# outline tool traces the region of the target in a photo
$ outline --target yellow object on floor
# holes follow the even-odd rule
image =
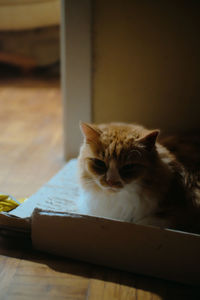
[[[26,198],[20,199],[19,201],[17,200],[13,197],[9,195],[1,194],[0,195],[0,212],[7,212],[12,210],[18,206],[26,200]]]

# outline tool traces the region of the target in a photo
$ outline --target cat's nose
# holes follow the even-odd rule
[[[122,187],[122,183],[120,181],[116,181],[109,179],[105,181],[107,182],[107,184],[112,187],[118,187],[118,188]]]

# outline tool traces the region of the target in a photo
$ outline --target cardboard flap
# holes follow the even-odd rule
[[[23,219],[16,217],[12,216],[8,213],[0,213],[0,232],[1,234],[10,235],[12,232],[12,235],[19,235],[21,236],[28,237],[30,236],[31,226],[30,219]]]
[[[9,212],[5,213],[0,213],[0,229],[3,228],[5,232],[6,229],[16,231],[14,232],[24,229],[26,232],[27,228],[30,232],[30,221],[33,210],[37,207],[44,210],[65,211],[70,211],[75,210],[75,201],[79,195],[79,186],[76,179],[76,159],[73,159],[64,166],[51,180],[41,187],[38,191],[17,207]]]
[[[115,268],[153,276],[185,283],[194,284],[200,284],[200,261],[199,257],[200,249],[200,236],[194,234],[190,234],[146,226],[88,216],[78,215],[79,214],[52,212],[35,209],[32,220],[32,240],[34,247],[47,252]]]

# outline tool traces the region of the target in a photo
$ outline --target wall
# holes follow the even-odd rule
[[[199,127],[200,104],[199,100],[200,86],[200,25],[199,10],[200,6],[197,1],[165,1],[95,0],[93,7],[94,18],[93,23],[93,47],[94,51],[93,72],[93,113],[94,121],[98,123],[103,122],[116,121],[137,122],[150,127],[157,127],[170,130],[179,130]]]

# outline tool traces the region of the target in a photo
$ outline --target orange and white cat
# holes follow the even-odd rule
[[[104,124],[98,125],[81,123],[81,129],[84,136],[84,141],[81,147],[78,161],[80,182],[83,188],[83,193],[78,202],[78,208],[80,213],[127,221],[147,225],[151,225],[189,231],[198,231],[196,222],[200,222],[197,205],[194,199],[195,190],[188,187],[187,181],[188,173],[184,166],[171,151],[156,141],[159,134],[159,130],[149,130],[139,125],[119,123]]]

